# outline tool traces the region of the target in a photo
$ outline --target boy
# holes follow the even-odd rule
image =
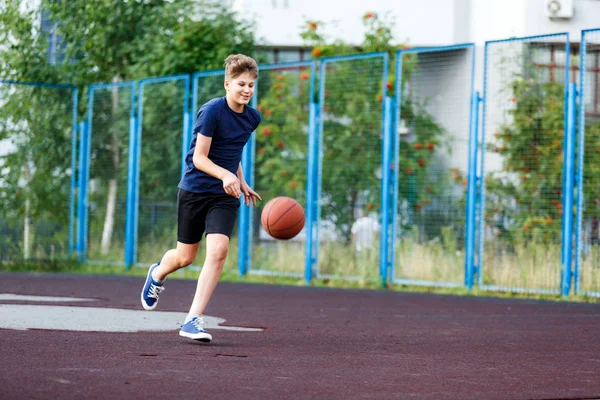
[[[156,307],[165,278],[171,273],[192,263],[196,256],[203,233],[206,233],[206,257],[198,282],[194,298],[187,317],[179,332],[180,336],[209,343],[213,337],[203,329],[203,313],[219,280],[228,251],[229,240],[237,217],[241,194],[245,195],[243,204],[256,206],[256,201],[262,198],[245,182],[240,161],[243,148],[261,121],[261,113],[248,105],[253,94],[258,72],[257,62],[248,56],[239,54],[228,56],[225,61],[225,83],[226,96],[209,101],[200,108],[194,128],[190,149],[186,157],[186,166],[183,178],[179,184],[178,203],[178,236],[176,248],[166,252],[159,263],[151,265],[141,295],[142,306],[149,311]]]

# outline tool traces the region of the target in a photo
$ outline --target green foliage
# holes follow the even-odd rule
[[[409,96],[404,96],[401,108],[401,117],[413,130],[414,137],[412,142],[402,142],[400,148],[401,169],[399,173],[399,192],[407,201],[412,210],[419,211],[430,204],[433,197],[446,195],[448,188],[447,180],[445,174],[441,177],[437,174],[432,173],[432,165],[441,163],[436,158],[440,150],[451,150],[444,130],[427,111],[425,105],[414,102]],[[458,170],[453,170],[454,181],[462,182],[462,176]]]
[[[589,117],[586,123],[585,140],[585,150],[584,161],[585,165],[584,172],[584,186],[583,190],[584,196],[584,210],[586,218],[596,217],[600,219],[600,186],[598,183],[598,177],[600,177],[600,122]]]
[[[293,197],[303,204],[305,200],[306,178],[306,168],[308,144],[308,128],[309,70],[297,71],[270,71],[261,73],[259,87],[261,97],[257,109],[261,110],[262,122],[256,134],[256,148],[255,165],[256,185],[266,199],[281,195],[285,195]]]
[[[241,53],[251,55],[255,50],[254,24],[241,19],[228,7],[220,2],[212,0],[191,1],[191,0],[181,1],[175,2],[165,1],[165,15],[149,15],[147,21],[150,28],[145,37],[136,38],[131,45],[138,56],[132,68],[135,76],[157,76],[219,69],[223,67],[223,60],[230,54]]]
[[[346,240],[350,240],[350,230],[357,208],[375,211],[379,210],[380,181],[383,84],[388,92],[393,90],[395,77],[391,71],[386,82],[382,82],[383,63],[375,58],[329,64],[325,92],[323,150],[322,217],[334,221],[338,230]],[[402,143],[400,147],[401,168],[398,172],[399,176],[401,201],[406,200],[414,214],[430,203],[432,197],[443,192],[448,186],[441,183],[442,178],[432,173],[429,167],[438,156],[438,150],[444,146],[446,133],[427,111],[426,104],[402,95],[401,116],[406,124],[412,127],[415,141]],[[313,58],[376,52],[388,52],[391,56],[393,65],[396,49],[406,47],[391,44],[393,21],[370,11],[362,17],[365,35],[361,46],[354,46],[339,40],[331,42],[320,32],[324,24],[319,21],[307,21],[302,37],[313,49]],[[404,87],[418,67],[416,54],[408,54],[403,57],[402,70]],[[407,227],[417,222],[425,226],[430,225],[428,219],[421,218],[417,221],[409,215],[405,220]],[[439,235],[442,224],[437,224],[437,231],[430,234]]]
[[[50,82],[54,83],[61,82],[63,77],[60,73],[59,69],[49,65],[46,52],[48,45],[46,38],[39,34],[38,27],[40,17],[40,10],[27,7],[21,0],[5,0],[0,15],[0,43],[2,43],[2,51],[0,51],[0,79],[13,80],[28,82]]]
[[[519,76],[509,84],[512,95],[508,109],[509,119],[494,134],[495,140],[488,144],[488,150],[502,155],[503,169],[489,174],[486,178],[487,203],[486,220],[495,222],[498,235],[511,242],[521,239],[550,243],[560,241],[561,220],[563,215],[562,202],[563,147],[564,125],[564,85],[554,82],[545,82],[535,79],[530,70],[527,78]]]
[[[44,0],[42,6],[49,11],[50,19],[58,22],[58,32],[65,44],[64,50],[66,54],[64,65],[67,75],[77,84],[87,84],[93,82],[109,82],[115,77],[127,80],[197,71],[222,67],[223,60],[229,54],[239,52],[251,54],[254,49],[253,25],[238,19],[235,13],[217,1],[205,0],[180,0],[176,1],[158,0],[139,2],[102,0],[93,3],[83,0],[74,0],[67,2]]]
[[[111,1],[101,0],[92,2],[80,0],[63,1],[43,0],[39,9],[26,8],[20,1],[6,0],[0,15],[0,37],[4,46],[0,54],[0,78],[26,82],[71,83],[80,88],[79,119],[86,118],[86,87],[91,84],[125,81],[160,75],[180,74],[222,67],[224,58],[231,53],[252,54],[254,47],[253,24],[239,20],[231,10],[215,0],[198,1],[190,0]],[[1,98],[0,139],[14,144],[14,149],[0,159],[2,169],[0,206],[3,216],[2,225],[10,217],[11,235],[22,238],[25,215],[34,218],[32,236],[40,238],[37,219],[43,214],[44,235],[51,235],[50,222],[62,229],[53,236],[66,240],[68,204],[71,151],[71,93],[65,90],[43,89],[22,90],[12,85],[3,85]],[[127,178],[130,93],[118,89],[95,91],[90,178],[95,189],[90,191],[90,211],[91,247],[102,232],[108,207],[107,188],[111,180],[118,183],[114,238],[122,241]],[[173,202],[181,166],[181,139],[183,124],[183,91],[181,86],[165,84],[151,92],[152,98],[146,100],[142,125],[143,131],[141,200],[152,203]],[[59,53],[55,65],[48,58],[48,42],[38,29],[42,9],[57,28]],[[171,230],[167,223],[152,227],[154,232]],[[142,235],[152,228],[142,227]]]
[[[8,99],[0,109],[0,143],[2,143],[2,152],[0,156],[0,169],[2,173],[0,180],[0,225],[4,226],[3,235],[16,247],[10,254],[18,256],[28,253],[31,247],[26,250],[23,242],[24,228],[29,230],[29,243],[36,243],[33,256],[40,258],[56,255],[65,256],[67,249],[67,235],[69,216],[70,179],[73,172],[71,168],[71,145],[72,131],[70,115],[72,90],[6,85],[1,85],[0,90],[0,98]]]

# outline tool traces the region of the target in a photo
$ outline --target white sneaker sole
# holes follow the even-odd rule
[[[141,293],[141,302],[144,309],[150,311],[156,308],[158,301],[155,302],[153,306],[148,306],[144,300],[144,292],[145,284],[144,287]],[[152,268],[150,267],[148,272],[146,282],[150,277],[151,279],[150,275]]]
[[[183,331],[179,331],[180,336],[195,340],[201,341],[207,343],[211,341],[212,340],[212,336],[210,334],[206,333],[202,333],[196,334],[188,333]]]

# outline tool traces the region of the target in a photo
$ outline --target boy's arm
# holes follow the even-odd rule
[[[193,161],[194,166],[200,170],[214,177],[223,181],[223,187],[226,193],[234,197],[239,198],[241,195],[240,180],[233,174],[229,171],[213,163],[208,157],[209,150],[213,139],[198,133],[196,142],[196,146],[194,150]]]
[[[240,182],[241,190],[244,195],[244,203],[249,206],[251,202],[256,206],[256,201],[257,199],[262,201],[262,199],[247,183],[244,178],[243,170],[241,162],[240,163],[237,170],[237,176]]]
[[[242,165],[240,161],[237,171],[237,176],[241,183],[245,183],[244,175]]]

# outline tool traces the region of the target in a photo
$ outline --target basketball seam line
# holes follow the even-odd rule
[[[299,221],[295,224],[284,229],[275,231],[276,232],[278,232],[285,231],[294,227],[300,224],[300,223],[304,223],[305,222],[305,218],[303,217],[304,218],[300,221]]]
[[[274,225],[288,212],[293,208],[295,207],[296,203],[293,203],[291,207],[289,207],[286,211],[281,214],[277,220],[273,221],[273,225]],[[275,204],[273,204],[273,205],[269,211],[269,216],[272,209],[274,208]],[[269,229],[271,224],[268,218],[267,220],[269,227]]]

